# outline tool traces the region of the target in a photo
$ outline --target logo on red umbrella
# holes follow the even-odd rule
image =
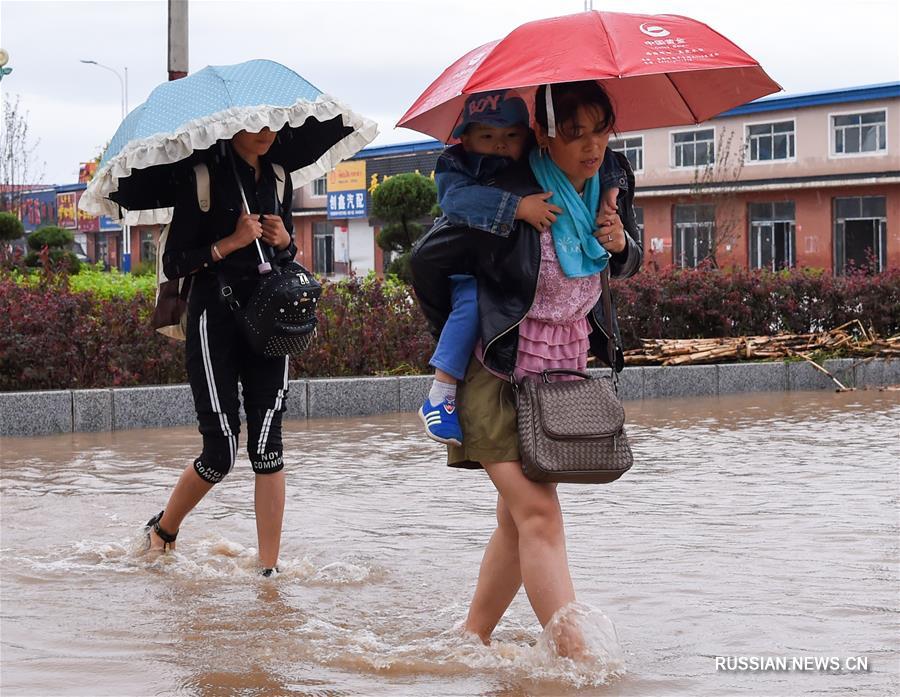
[[[639,27],[640,31],[651,37],[664,37],[670,34],[668,30],[658,25],[643,23]]]

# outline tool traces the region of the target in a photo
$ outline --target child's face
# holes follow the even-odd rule
[[[473,122],[461,137],[462,145],[467,152],[485,155],[498,155],[518,160],[522,157],[525,145],[528,129],[522,125],[506,127],[498,127]]]

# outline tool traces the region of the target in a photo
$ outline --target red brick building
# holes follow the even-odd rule
[[[636,202],[648,259],[662,265],[694,266],[712,253],[720,265],[733,264],[751,268],[816,267],[843,273],[849,266],[873,263],[875,270],[900,266],[900,82],[790,96],[769,97],[735,109],[695,127],[663,128],[617,135],[610,146],[627,154],[637,174]]]

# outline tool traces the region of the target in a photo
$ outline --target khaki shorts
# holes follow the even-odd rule
[[[457,409],[463,436],[463,447],[448,446],[448,466],[472,469],[480,469],[483,463],[493,463],[519,460],[517,425],[517,415],[513,390],[509,381],[501,379],[489,372],[474,356],[470,362],[465,376],[457,391]]]

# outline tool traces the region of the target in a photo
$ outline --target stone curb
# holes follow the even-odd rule
[[[75,432],[86,432],[193,425],[197,422],[189,385],[107,389],[16,392],[0,392],[0,436],[31,436]],[[829,378],[805,362],[770,362],[667,367],[650,366],[625,368],[619,379],[619,395],[626,400],[720,395],[747,392],[826,390],[836,387]],[[430,375],[393,377],[323,378],[290,381],[285,419],[299,419],[354,416],[416,411],[431,382]],[[846,386],[862,388],[900,384],[900,360],[874,359],[863,362],[852,359],[836,359],[824,361],[824,367]],[[593,375],[609,374],[607,369],[590,369]]]

